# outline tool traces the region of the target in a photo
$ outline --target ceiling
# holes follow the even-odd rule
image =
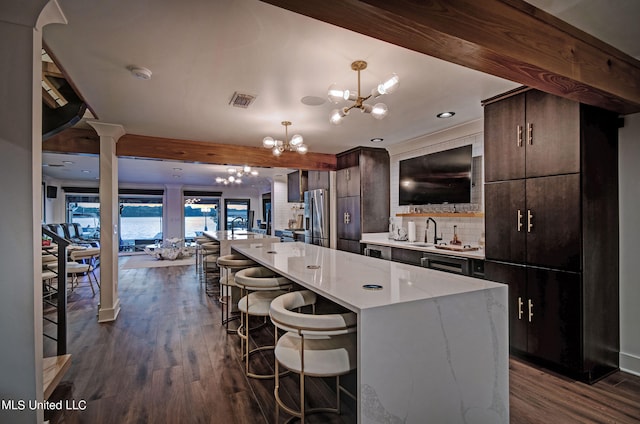
[[[45,26],[44,41],[100,121],[122,125],[129,134],[252,146],[260,146],[264,136],[284,137],[283,120],[293,121],[288,134],[301,133],[312,152],[334,154],[359,145],[386,147],[482,118],[480,101],[518,86],[518,84],[449,63],[287,11],[256,0],[172,0],[87,2],[83,0],[58,0],[69,24]],[[640,59],[639,29],[640,3],[636,0],[529,0],[533,4],[633,56]],[[328,120],[331,110],[337,107],[326,100],[327,87],[333,83],[352,89],[357,88],[357,75],[350,67],[351,61],[365,59],[369,67],[362,72],[362,91],[367,92],[394,71],[401,79],[397,92],[381,98],[389,108],[389,115],[381,121],[354,110],[339,127],[331,125]],[[215,166],[120,159],[120,182],[137,183],[212,185]],[[95,179],[95,175],[85,175],[74,163],[56,168],[42,168],[46,176],[61,171],[71,179]],[[247,110],[228,105],[235,91],[257,97]],[[153,72],[151,80],[135,79],[127,68],[131,66],[145,67]],[[44,153],[44,163],[62,162],[64,156]],[[455,111],[455,117],[439,120],[435,115],[444,111]],[[85,157],[95,162],[82,164],[97,171],[97,159]],[[183,177],[174,177],[176,167],[183,168]],[[374,144],[370,140],[378,137],[385,141]]]

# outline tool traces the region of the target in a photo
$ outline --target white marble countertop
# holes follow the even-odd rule
[[[371,308],[467,293],[503,286],[489,281],[374,258],[299,242],[294,243],[246,244],[232,246],[234,250],[244,255],[313,291],[356,312]],[[364,284],[375,284],[383,286],[379,291],[362,288]]]
[[[361,237],[360,243],[367,244],[372,244],[407,249],[416,250],[444,255],[457,256],[478,259],[485,259],[485,254],[484,249],[480,248],[479,250],[471,251],[455,251],[436,248],[433,243],[398,241],[388,238],[388,233],[363,233]],[[479,247],[476,245],[471,245],[471,247]]]

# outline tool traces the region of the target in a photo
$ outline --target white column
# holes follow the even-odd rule
[[[98,314],[98,322],[104,322],[115,321],[120,310],[120,305],[118,293],[118,253],[119,249],[118,224],[119,211],[118,188],[118,159],[116,155],[116,144],[119,138],[126,133],[121,125],[92,121],[88,122],[96,131],[100,138],[100,181],[99,185],[100,211],[100,304]]]
[[[56,1],[38,0],[10,0],[0,2],[0,55],[2,62],[0,72],[0,113],[0,190],[3,200],[0,204],[0,309],[0,338],[2,345],[0,353],[0,392],[3,401],[43,401],[42,357],[43,352],[41,259],[41,164],[42,124],[41,65],[42,28],[49,23],[67,23]],[[22,411],[0,408],[0,422],[23,423],[43,422],[43,411],[26,409]]]
[[[174,238],[182,238],[184,233],[183,227],[184,225],[184,206],[182,192],[182,185],[165,185],[165,205],[163,215],[163,239]]]

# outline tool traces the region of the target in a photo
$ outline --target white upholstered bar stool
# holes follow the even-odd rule
[[[348,373],[356,368],[357,360],[357,336],[356,332],[357,318],[356,314],[352,312],[316,315],[292,311],[308,306],[315,308],[317,297],[313,291],[303,290],[288,293],[280,296],[272,301],[270,307],[270,317],[276,328],[276,337],[279,328],[287,332],[277,340],[275,351],[275,384],[274,393],[276,401],[276,422],[279,422],[279,413],[280,407],[293,417],[288,422],[298,417],[303,424],[307,414],[326,412],[341,414],[340,391],[355,399],[354,395],[350,393],[340,385],[340,376]],[[305,376],[320,377],[336,377],[336,408],[327,407],[308,409],[305,406]],[[280,378],[279,365],[299,375],[300,406],[298,410],[286,405],[279,396]]]
[[[245,362],[245,373],[248,377],[260,379],[274,378],[274,373],[260,374],[249,371],[249,359],[252,354],[265,350],[272,350],[275,346],[275,340],[273,345],[260,346],[253,349],[249,348],[251,330],[249,326],[249,320],[251,316],[263,317],[265,325],[269,316],[270,302],[275,298],[288,292],[292,286],[292,282],[286,278],[278,275],[267,268],[259,266],[240,270],[235,275],[235,283],[240,289],[241,298],[237,304],[240,311],[241,322],[237,332],[241,340],[242,358]]]
[[[231,254],[218,257],[218,265],[220,269],[220,295],[219,299],[221,306],[221,323],[225,326],[227,333],[237,333],[237,330],[229,330],[228,322],[239,317],[237,316],[230,316],[234,305],[233,299],[239,299],[239,289],[235,282],[235,273],[240,270],[251,267],[255,267],[257,263],[250,259],[238,254]]]

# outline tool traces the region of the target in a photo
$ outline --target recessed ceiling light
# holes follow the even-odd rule
[[[441,118],[449,118],[455,115],[455,112],[443,112],[436,115],[438,116],[436,117]]]
[[[82,173],[90,173],[90,171],[88,170],[81,170]]]
[[[384,139],[380,137],[376,137],[369,140],[372,142],[382,142]]]
[[[150,80],[152,75],[152,73],[149,69],[141,67],[131,66],[127,68],[135,78],[143,80]]]
[[[306,96],[301,99],[301,103],[310,106],[318,106],[322,105],[326,102],[325,98],[320,97],[316,96]]]
[[[71,161],[65,160],[67,161],[62,161],[63,164],[72,164],[75,162]]]

